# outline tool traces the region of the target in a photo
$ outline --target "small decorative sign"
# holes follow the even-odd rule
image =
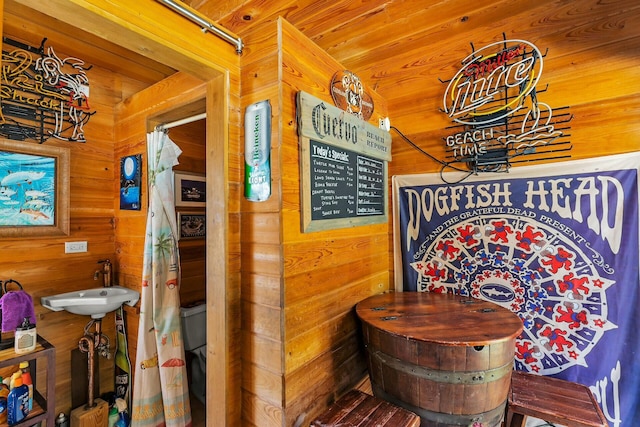
[[[387,161],[391,161],[391,137],[388,132],[330,105],[315,97],[304,92],[299,92],[297,101],[298,131],[300,137],[301,157],[302,230],[306,232],[374,224],[388,222],[387,168]]]
[[[244,155],[245,163],[245,195],[246,199],[254,202],[259,202],[268,200],[271,194],[271,107],[269,99],[257,102],[247,107],[245,111],[245,151]]]
[[[462,66],[449,81],[443,99],[443,110],[454,123],[455,132],[444,137],[449,155],[453,162],[464,162],[475,172],[503,172],[508,170],[511,164],[516,162],[571,157],[565,153],[572,148],[564,131],[570,128],[567,124],[572,118],[567,107],[554,109],[538,99],[538,94],[546,91],[537,88],[542,73],[544,56],[536,46],[529,42],[521,40],[506,40],[491,44],[473,52],[462,61]]]
[[[206,236],[206,214],[203,212],[178,212],[179,240],[190,239],[204,239]]]
[[[299,92],[297,101],[298,131],[299,135],[320,141],[324,141],[334,145],[345,147],[366,155],[383,160],[391,161],[391,138],[390,133],[354,116],[346,114],[341,110],[305,92]]]
[[[175,206],[178,207],[206,207],[206,178],[204,175],[179,172],[175,172],[174,176]]]
[[[120,209],[125,210],[141,210],[141,179],[142,155],[138,154],[121,158],[120,165]]]
[[[333,77],[331,84],[331,94],[335,105],[342,110],[354,115],[363,120],[367,121],[371,116],[374,110],[374,105],[372,97],[364,90],[364,87],[359,78],[353,72],[346,71],[337,72]]]
[[[0,137],[21,141],[29,139],[42,143],[51,138],[72,142],[86,142],[84,126],[95,112],[91,112],[89,102],[89,80],[86,72],[90,69],[81,59],[71,57],[60,58],[51,47],[44,48],[45,38],[39,49],[7,38],[3,38],[2,72],[0,96],[2,103],[0,113]]]

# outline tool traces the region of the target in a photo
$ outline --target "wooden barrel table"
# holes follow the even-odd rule
[[[392,292],[371,297],[357,304],[356,311],[362,323],[364,341],[367,351],[370,377],[374,395],[412,411],[421,417],[423,427],[473,426],[476,421],[481,427],[494,427],[500,425],[504,415],[514,361],[515,339],[524,327],[519,317],[507,309],[487,301],[448,294],[424,292]]]

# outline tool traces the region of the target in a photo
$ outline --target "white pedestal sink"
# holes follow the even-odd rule
[[[59,311],[64,310],[75,314],[88,315],[95,319],[100,319],[108,313],[117,309],[123,304],[134,306],[139,299],[139,292],[131,289],[119,286],[103,287],[71,292],[45,297],[41,297],[41,305],[53,311]]]

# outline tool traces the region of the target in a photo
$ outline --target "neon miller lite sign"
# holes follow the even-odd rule
[[[448,83],[443,99],[443,111],[463,130],[444,138],[455,159],[458,160],[484,154],[493,149],[514,150],[511,155],[535,150],[535,146],[546,145],[563,134],[554,128],[552,119],[553,111],[548,105],[537,100],[536,90],[543,68],[543,56],[535,45],[523,40],[505,40],[490,44],[466,57],[462,62],[462,66]]]

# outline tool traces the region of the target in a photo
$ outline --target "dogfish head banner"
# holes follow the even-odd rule
[[[393,180],[394,216],[395,286],[398,291],[447,292],[491,301],[515,312],[524,323],[524,330],[516,340],[514,367],[518,370],[557,377],[590,386],[611,427],[634,427],[640,419],[640,364],[638,360],[640,345],[639,286],[639,186],[640,152],[621,155],[511,169],[510,173],[477,175],[456,184],[443,184],[439,174],[395,176]]]

